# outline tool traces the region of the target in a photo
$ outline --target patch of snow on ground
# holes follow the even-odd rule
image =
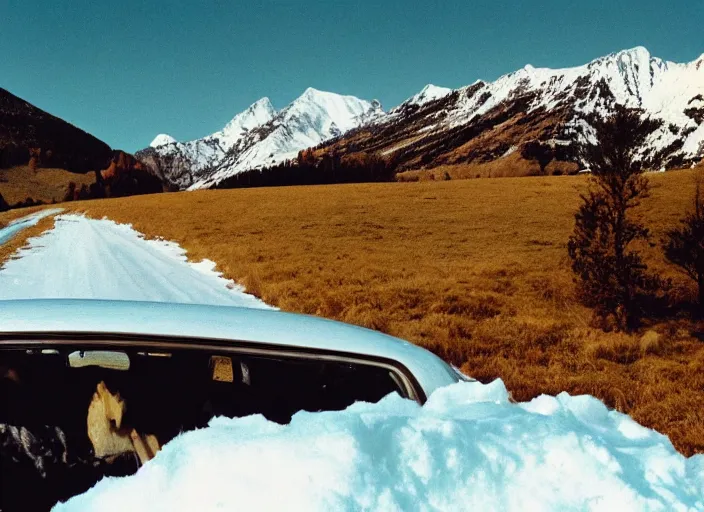
[[[297,413],[289,425],[272,424],[259,415],[236,419],[214,418],[207,428],[180,434],[132,477],[104,479],[89,491],[53,508],[56,512],[99,511],[322,510],[566,510],[671,511],[704,510],[704,455],[687,458],[676,452],[666,437],[639,425],[622,413],[608,410],[603,403],[590,396],[542,396],[522,405],[511,403],[501,380],[488,384],[462,382],[436,391],[423,408],[394,394],[377,404],[357,403],[342,412]]]
[[[36,225],[41,219],[58,213],[62,211],[62,209],[46,209],[10,222],[5,228],[0,228],[0,244],[3,244],[8,241],[21,231],[29,227]]]
[[[162,240],[147,240],[129,225],[119,224],[106,219],[95,220],[72,214],[56,216],[55,228],[29,240],[28,247],[17,252],[18,259],[9,260],[0,272],[0,299],[57,298],[77,298],[150,301],[226,305],[259,308],[271,307],[255,297],[244,292],[243,288],[214,270],[215,264],[208,260],[197,263],[188,263],[185,250],[175,243]]]
[[[502,154],[500,158],[504,158],[510,155],[515,152],[518,148],[518,146],[516,145],[512,145]]]

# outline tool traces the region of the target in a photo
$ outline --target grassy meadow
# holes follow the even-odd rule
[[[91,172],[84,174],[74,173],[61,169],[43,168],[33,169],[29,166],[19,166],[7,169],[0,169],[0,193],[8,204],[13,204],[23,201],[29,197],[37,201],[48,203],[55,201],[63,201],[69,182],[76,182],[78,189],[84,184],[88,186],[95,182],[95,174]]]
[[[484,382],[501,377],[516,400],[524,401],[542,393],[590,393],[645,425],[667,434],[682,453],[704,452],[704,364],[703,326],[684,318],[651,322],[636,334],[605,333],[593,327],[589,311],[576,302],[566,249],[580,195],[588,184],[585,176],[537,177],[202,191],[69,203],[66,208],[131,224],[148,236],[174,240],[186,248],[191,259],[211,258],[226,275],[240,281],[248,291],[285,310],[318,315],[381,330],[425,346]],[[637,212],[652,230],[655,243],[665,230],[674,225],[690,203],[694,173],[681,171],[651,175],[652,193]],[[673,279],[678,296],[694,298],[695,288],[663,259],[656,245],[643,247],[649,267]]]

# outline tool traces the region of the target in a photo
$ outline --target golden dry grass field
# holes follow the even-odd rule
[[[566,250],[580,191],[586,190],[587,177],[514,178],[205,191],[69,203],[66,207],[98,218],[106,216],[119,222],[128,222],[148,236],[160,236],[183,245],[192,259],[211,258],[226,275],[243,283],[250,292],[285,310],[320,315],[381,330],[427,347],[482,381],[502,378],[516,400],[526,400],[542,393],[591,393],[645,425],[667,434],[682,453],[704,452],[704,345],[699,339],[704,328],[684,318],[652,323],[635,334],[605,333],[590,326],[590,312],[576,303]],[[678,220],[691,201],[693,172],[681,171],[652,175],[653,192],[638,212],[654,232],[653,243]],[[693,296],[695,289],[664,261],[656,247],[645,247],[648,264],[660,273],[674,278],[680,294]]]
[[[29,198],[47,203],[54,201],[62,201],[66,192],[69,182],[74,181],[79,189],[83,184],[88,186],[95,182],[95,176],[92,172],[84,174],[74,173],[61,169],[41,168],[34,170],[27,166],[20,166],[7,169],[0,169],[0,193],[8,204],[14,204]]]

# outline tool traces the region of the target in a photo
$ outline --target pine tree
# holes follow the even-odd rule
[[[596,315],[603,319],[613,319],[619,328],[626,329],[636,326],[642,315],[641,298],[652,290],[655,281],[648,273],[640,255],[631,245],[635,241],[649,239],[649,230],[628,214],[648,193],[648,180],[643,174],[637,152],[647,136],[658,124],[641,118],[640,111],[621,108],[610,118],[592,121],[595,131],[596,143],[586,147],[582,156],[592,172],[590,191],[582,196],[582,204],[576,214],[574,231],[568,242],[568,251],[577,280],[579,296],[584,304],[593,308]]]

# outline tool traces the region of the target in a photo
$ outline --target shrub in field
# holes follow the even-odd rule
[[[696,177],[696,186],[693,203],[693,211],[687,214],[681,221],[681,225],[667,232],[663,245],[664,253],[668,260],[678,266],[692,279],[698,284],[698,301],[700,306],[704,308],[704,172],[700,171]]]
[[[637,151],[644,139],[656,127],[653,123],[643,120],[637,110],[620,109],[610,119],[593,121],[596,132],[596,144],[587,147],[583,157],[593,173],[590,192],[582,195],[582,204],[575,216],[574,231],[568,242],[568,250],[577,279],[579,296],[584,304],[593,308],[598,317],[613,320],[618,328],[624,329],[636,326],[642,314],[642,297],[652,289],[654,281],[649,275],[640,254],[631,245],[638,240],[646,240],[649,236],[649,230],[628,213],[648,194],[648,183],[637,157]]]

